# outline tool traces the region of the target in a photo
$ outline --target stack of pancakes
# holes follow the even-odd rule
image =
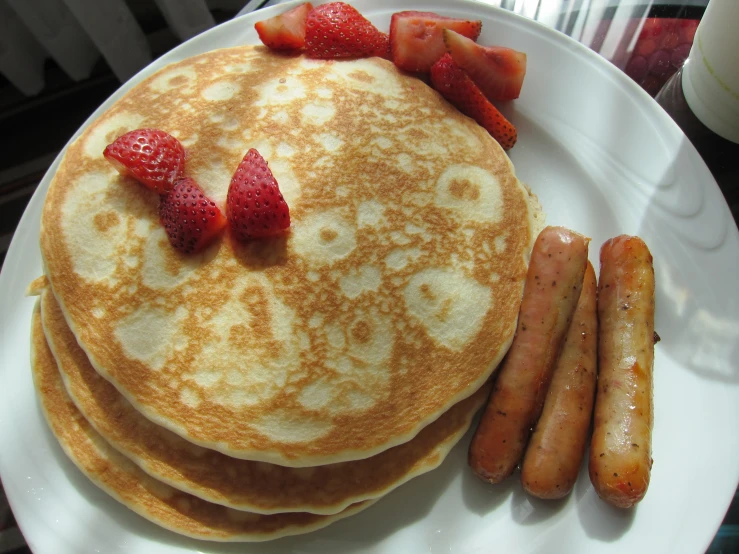
[[[32,286],[41,298],[33,323],[33,372],[44,412],[63,449],[91,480],[142,516],[181,534],[213,540],[264,540],[313,530],[359,511],[413,477],[437,467],[465,432],[489,391],[489,379],[512,340],[531,246],[542,221],[536,201],[516,178],[508,157],[480,126],[460,114],[429,87],[381,59],[328,62],[275,54],[249,46],[210,52],[167,67],[132,88],[71,144],[51,184],[43,210],[41,242],[46,275]],[[291,211],[292,227],[285,236],[240,243],[227,232],[199,255],[180,255],[169,243],[157,214],[158,196],[120,174],[101,156],[105,146],[122,133],[142,127],[158,128],[177,136],[188,151],[186,171],[223,208],[231,176],[248,148],[256,148],[268,162]]]

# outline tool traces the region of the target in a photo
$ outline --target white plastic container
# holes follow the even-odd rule
[[[739,0],[711,0],[698,27],[689,57],[683,69],[682,87],[687,102],[694,114],[711,130],[724,138],[739,144],[739,31]]]

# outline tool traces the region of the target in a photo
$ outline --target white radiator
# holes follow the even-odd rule
[[[81,81],[89,77],[95,63],[102,56],[120,81],[124,82],[152,60],[151,52],[145,35],[125,0],[0,0],[0,73],[26,96],[33,96],[41,92],[44,86],[44,61],[51,57],[72,80]],[[177,38],[183,41],[216,25],[210,10],[221,8],[233,11],[243,8],[252,11],[270,2],[260,1],[230,0],[152,0]]]

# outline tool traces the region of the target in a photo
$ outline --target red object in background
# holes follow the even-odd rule
[[[650,95],[654,96],[666,82],[682,65],[687,58],[699,23],[699,19],[680,19],[651,17],[645,20],[631,57],[624,70],[627,74],[645,89]]]

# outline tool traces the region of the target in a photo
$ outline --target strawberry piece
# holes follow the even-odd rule
[[[513,147],[517,139],[517,132],[515,128],[490,102],[467,74],[452,58],[450,54],[445,54],[431,69],[431,80],[434,88],[463,113],[471,117],[490,133],[506,151]]]
[[[376,28],[353,7],[343,2],[333,2],[315,7],[307,16],[305,42],[307,56],[313,58],[327,59],[340,58],[356,58],[378,56],[387,58],[389,51],[389,40],[387,35]]]
[[[526,71],[527,58],[526,54],[509,48],[496,46],[486,47],[480,45],[468,38],[451,30],[444,30],[444,42],[447,49],[456,63],[463,68],[488,99],[493,100],[511,100],[519,97]]]
[[[170,192],[160,197],[159,212],[160,220],[163,225],[173,247],[183,253],[188,254],[197,252],[209,244],[222,230],[228,222],[220,209],[206,196],[194,180],[190,178],[184,178],[176,183]]]
[[[428,72],[433,64],[437,62],[446,52],[442,34],[444,29],[451,29],[473,40],[477,39],[480,33],[482,25],[481,21],[466,20],[442,16],[431,12],[409,11],[403,11],[392,15],[390,27],[390,44],[392,59],[396,66],[403,70],[415,72]]]
[[[639,39],[635,47],[634,52],[638,55],[645,57],[647,57],[654,53],[657,49],[657,43],[654,39],[650,38],[644,39]]]
[[[305,2],[283,13],[268,19],[257,22],[255,28],[263,44],[274,50],[298,50],[304,47],[305,42],[306,20],[308,14],[313,8],[311,3]]]
[[[644,20],[641,32],[640,33],[639,38],[657,38],[661,36],[665,29],[664,23],[664,19],[655,17],[651,17]]]
[[[274,177],[266,162],[256,149],[252,148],[247,152],[232,178],[227,195],[227,216],[232,230],[238,239],[247,240],[254,238],[274,236],[280,234],[290,226],[289,208],[282,195]]]
[[[680,43],[680,37],[677,31],[669,31],[662,36],[660,43],[660,48],[664,50],[670,51],[677,47]]]
[[[678,26],[679,32],[680,44],[691,44],[693,43],[699,20],[685,19],[681,19]]]
[[[185,163],[185,150],[177,139],[163,131],[155,129],[137,129],[119,137],[105,148],[103,154],[106,159],[113,164],[122,175],[133,177],[141,183],[160,194],[168,192],[183,175]]]
[[[646,59],[642,56],[634,55],[630,60],[624,70],[627,75],[637,82],[640,82],[648,74],[648,64]]]

